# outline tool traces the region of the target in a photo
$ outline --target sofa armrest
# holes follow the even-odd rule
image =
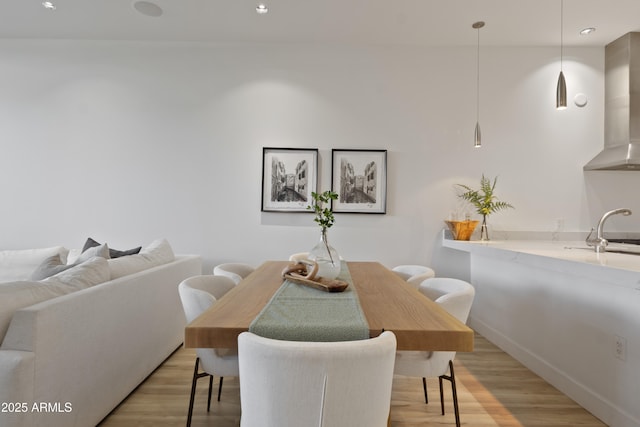
[[[33,380],[35,369],[35,354],[31,352],[11,350],[0,350],[0,405],[8,405],[0,410],[0,425],[4,427],[10,427],[27,426],[31,425],[31,407],[34,399]]]

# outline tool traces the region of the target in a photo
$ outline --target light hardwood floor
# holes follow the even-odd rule
[[[454,363],[456,372],[462,425],[478,427],[487,426],[510,427],[525,426],[546,426],[551,427],[574,426],[606,426],[602,422],[482,337],[476,333],[474,353],[458,353]],[[192,349],[180,348],[101,423],[99,427],[185,426],[195,353]],[[421,379],[396,376],[394,380],[391,411],[391,426],[402,427],[431,425],[438,426],[455,426],[449,385],[445,381],[445,416],[441,416],[437,379],[428,382],[430,404],[425,406]],[[225,378],[221,402],[215,402],[216,376],[214,395],[210,413],[206,412],[206,395],[208,380],[199,380],[193,417],[192,426],[238,427],[240,417],[239,385],[236,378]]]

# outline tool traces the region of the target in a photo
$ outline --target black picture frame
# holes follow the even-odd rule
[[[386,214],[387,182],[387,150],[332,149],[332,191],[338,194],[338,199],[333,201],[332,210],[336,213],[365,213]]]
[[[318,173],[318,148],[289,148],[263,147],[262,176],[262,201],[261,210],[265,212],[312,212],[306,208],[312,204],[311,193],[317,191]]]

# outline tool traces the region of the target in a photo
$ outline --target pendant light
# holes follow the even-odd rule
[[[476,86],[477,90],[476,104],[477,120],[475,128],[474,137],[474,148],[481,148],[481,132],[479,122],[480,87],[480,29],[485,26],[485,22],[479,21],[472,24],[472,28],[477,29],[477,82]]]
[[[563,72],[563,28],[563,0],[561,0],[561,8],[560,19],[561,23],[560,28],[560,73],[558,79],[556,93],[556,108],[559,110],[563,110],[567,108],[567,98],[566,83],[565,78]]]

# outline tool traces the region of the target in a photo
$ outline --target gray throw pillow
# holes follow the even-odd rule
[[[127,250],[118,250],[109,248],[109,257],[113,259],[124,256],[137,254],[141,251],[142,247],[140,245],[139,247]],[[88,238],[85,243],[83,247],[82,252],[83,252],[92,247],[100,246],[100,243],[91,238]]]

